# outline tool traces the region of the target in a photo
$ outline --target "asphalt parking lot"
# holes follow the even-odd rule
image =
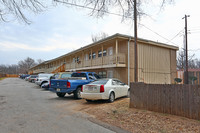
[[[95,123],[94,123],[87,119],[87,117],[77,112],[73,112],[72,105],[76,104],[76,100],[73,99],[73,96],[68,96],[63,99],[58,98],[54,93],[42,89],[34,83],[27,82],[21,79],[15,78],[8,78],[0,81],[0,131],[3,133],[95,133],[111,133],[115,131],[113,131]],[[62,104],[65,105],[65,109],[63,110]]]

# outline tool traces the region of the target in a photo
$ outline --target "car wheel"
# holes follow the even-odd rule
[[[74,98],[77,99],[81,99],[81,87],[78,87],[74,93]]]
[[[40,86],[41,87],[44,83],[48,83],[46,82],[42,82]]]
[[[128,89],[127,96],[127,98],[130,98],[130,89]]]
[[[109,97],[108,102],[110,102],[110,103],[114,102],[115,98],[114,92],[111,92]]]
[[[64,97],[66,93],[62,93],[58,92],[56,93],[58,97]]]

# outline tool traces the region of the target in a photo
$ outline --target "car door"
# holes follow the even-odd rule
[[[116,98],[120,97],[120,89],[119,82],[116,80],[112,80],[112,87],[114,90],[115,94],[115,98]]]
[[[124,83],[120,81],[119,80],[120,88],[120,97],[125,96],[127,95],[128,89],[127,85]]]

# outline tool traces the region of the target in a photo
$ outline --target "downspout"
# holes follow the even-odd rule
[[[128,41],[128,84],[130,88],[130,44],[131,36]]]

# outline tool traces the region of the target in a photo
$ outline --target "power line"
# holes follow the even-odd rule
[[[149,30],[155,34],[168,41],[169,42],[173,43],[174,45],[179,46],[170,40],[164,37],[158,33],[154,31],[146,26],[142,24],[139,24]]]
[[[98,11],[98,12],[101,10],[94,9],[94,8],[82,5],[79,5],[74,3],[70,3],[65,1],[55,0],[55,1],[65,4],[78,7],[83,8],[89,9],[94,11]],[[106,11],[100,11],[102,12],[113,15],[122,17],[126,17],[123,15],[119,14]],[[132,17],[128,17],[126,18],[130,18]]]
[[[199,47],[199,49],[195,49],[191,50],[193,49],[187,51],[199,51],[200,49]]]
[[[95,9],[91,7],[80,5],[74,3],[70,3],[65,1],[55,0],[55,1],[65,4],[78,7],[87,9],[95,11],[98,11],[99,13],[100,10]],[[149,30],[155,34],[168,41],[169,42],[173,43],[174,45],[179,46],[170,40],[164,37],[158,33],[149,28],[143,24],[138,24],[144,27]],[[128,17],[121,14],[114,13],[106,11],[100,11],[102,12],[113,15],[122,17],[131,18],[133,17]]]
[[[183,29],[179,32],[171,39],[169,40],[171,41],[177,37],[180,33],[183,33],[181,32],[185,29]],[[166,42],[167,43],[170,41]]]

